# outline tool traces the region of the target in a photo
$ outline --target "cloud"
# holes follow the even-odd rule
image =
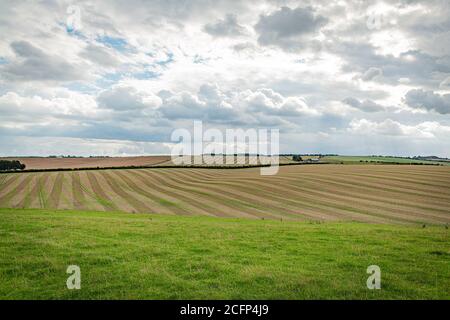
[[[163,103],[159,109],[163,117],[170,119],[197,119],[215,123],[227,123],[231,125],[250,125],[261,126],[265,124],[269,125],[284,125],[299,118],[303,118],[319,116],[320,112],[308,106],[303,97],[285,97],[271,89],[263,88],[255,90],[248,90],[228,92],[222,90],[215,85],[206,84],[200,87],[197,94],[187,92],[173,93],[164,92],[164,96]]]
[[[327,19],[319,15],[317,15],[311,7],[303,8],[299,7],[295,9],[291,9],[288,7],[282,7],[282,8],[267,15],[261,15],[258,22],[254,27],[259,34],[258,43],[265,46],[268,45],[273,45],[288,49],[305,47],[305,41],[311,40],[310,37],[317,33],[318,30],[327,23]]]
[[[241,25],[237,22],[237,16],[232,14],[227,14],[224,19],[221,19],[214,23],[209,23],[204,26],[204,31],[213,36],[221,37],[225,37],[238,36],[246,34],[247,32],[246,28]]]
[[[350,122],[348,131],[354,134],[360,134],[368,136],[374,135],[405,136],[415,139],[419,138],[432,139],[437,137],[435,136],[447,136],[450,132],[450,126],[441,125],[439,122],[424,122],[414,125],[406,125],[396,121],[389,119],[379,122],[372,121],[365,119],[355,119]]]
[[[375,79],[379,77],[383,74],[382,71],[382,69],[372,67],[365,71],[361,78],[362,80],[366,81],[370,81]]]
[[[146,154],[170,154],[170,145],[166,143],[156,142],[144,142],[125,140],[103,139],[88,139],[64,137],[40,137],[18,136],[0,136],[0,143],[3,147],[0,151],[0,156],[45,156],[57,154],[68,155],[90,156],[94,155],[99,156],[136,156]]]
[[[1,68],[2,73],[5,78],[9,80],[20,81],[68,81],[85,79],[86,77],[81,67],[67,61],[63,58],[59,56],[47,54],[41,49],[26,41],[13,41],[11,44],[11,48],[16,55],[16,59],[5,65]]]
[[[409,91],[408,91],[404,98],[404,102],[411,108],[422,109],[434,111],[441,114],[450,114],[450,94],[446,94],[440,95],[441,94],[436,94],[432,91],[428,91],[421,89],[414,89]]]
[[[0,112],[2,115],[0,125],[7,123],[13,125],[29,124],[31,126],[44,122],[50,123],[56,119],[60,122],[64,119],[71,119],[90,118],[95,117],[96,102],[90,95],[81,94],[65,90],[56,90],[58,91],[41,92],[42,96],[37,95],[27,96],[20,95],[15,92],[8,92],[0,96]]]
[[[439,88],[444,89],[450,89],[450,76],[446,78],[439,84]]]
[[[119,60],[105,47],[92,44],[88,44],[84,50],[80,54],[80,56],[88,59],[93,63],[108,67],[113,67],[119,65]]]
[[[373,100],[366,100],[362,101],[362,102],[357,99],[351,97],[344,99],[342,102],[352,107],[360,110],[366,112],[376,112],[385,111],[385,107],[372,101]]]
[[[202,85],[196,94],[184,91],[177,93],[170,93],[165,92],[165,98],[162,105],[158,110],[161,114],[164,117],[171,120],[184,119],[195,119],[215,123],[237,123],[241,121],[242,112],[230,104],[229,98],[214,85]]]
[[[139,90],[131,86],[121,85],[115,85],[110,89],[103,91],[98,95],[97,100],[99,107],[105,109],[109,109],[120,112],[134,111],[148,108],[153,109],[159,107],[161,104],[161,98],[150,92]]]
[[[450,58],[446,57],[433,56],[417,50],[411,50],[405,51],[396,56],[381,53],[378,48],[369,43],[354,41],[338,41],[340,42],[327,43],[323,49],[339,56],[343,62],[342,71],[352,73],[362,73],[363,75],[370,70],[368,76],[375,76],[377,81],[381,81],[385,84],[396,85],[401,78],[408,78],[412,85],[417,84],[423,86],[434,87],[439,85],[441,81],[445,79],[446,74],[450,73]],[[378,77],[375,74],[380,73]]]
[[[253,91],[246,91],[241,94],[242,99],[248,105],[247,110],[253,113],[263,113],[267,115],[286,117],[293,117],[312,116],[319,115],[318,111],[308,106],[303,98],[299,97],[284,97],[271,89],[264,88]]]
[[[163,116],[169,119],[203,119],[207,108],[205,102],[200,100],[196,95],[193,95],[187,92],[181,92],[165,99],[163,105],[159,109]]]

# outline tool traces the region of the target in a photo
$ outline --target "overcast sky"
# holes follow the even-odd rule
[[[189,128],[194,120],[202,120],[207,127],[228,128],[280,128],[281,152],[312,153],[419,155],[436,155],[450,157],[450,6],[448,0],[361,1],[290,1],[276,0],[260,1],[204,0],[42,1],[0,1],[0,155],[38,155],[61,154],[91,155],[130,155],[168,153],[171,132],[176,128]]]

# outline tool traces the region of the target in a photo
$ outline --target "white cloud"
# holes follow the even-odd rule
[[[101,92],[97,98],[99,108],[110,109],[117,111],[126,111],[149,108],[153,109],[159,107],[162,102],[160,98],[151,92],[139,90],[131,86],[116,85],[109,89]]]
[[[388,119],[381,122],[376,122],[364,119],[351,120],[348,131],[355,134],[370,135],[406,136],[414,139],[419,138],[433,139],[441,135],[445,135],[450,133],[450,126],[441,125],[439,122],[424,122],[414,125],[406,125],[399,122]]]

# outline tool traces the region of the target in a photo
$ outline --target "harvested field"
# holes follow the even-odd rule
[[[228,170],[180,168],[128,169],[58,172],[0,174],[0,208],[34,208],[121,211],[136,213],[156,213],[174,215],[201,215],[265,219],[338,221],[349,220],[364,222],[409,224],[414,223],[424,223],[441,224],[450,223],[450,168],[445,166],[347,165],[306,165],[281,167],[276,176],[261,176],[258,168]]]
[[[0,158],[4,160],[18,160],[26,165],[26,169],[57,169],[80,168],[112,167],[137,166],[147,166],[161,164],[170,161],[170,156],[140,156],[136,157],[110,157],[88,158],[58,158],[36,157]]]
[[[277,161],[269,156],[263,156],[265,155],[257,156],[255,155],[251,156],[240,154],[238,155],[217,155],[213,156],[209,155],[182,156],[171,159],[164,163],[159,164],[162,165],[168,165],[187,166],[191,165],[208,167],[213,166],[222,167],[251,166],[269,164],[274,161]],[[281,164],[286,164],[297,163],[289,156],[278,156],[278,162]]]

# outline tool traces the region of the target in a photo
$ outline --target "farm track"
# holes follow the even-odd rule
[[[35,173],[0,175],[0,207],[66,209],[117,211],[140,213],[156,213],[180,215],[205,215],[227,217],[310,220],[352,220],[365,222],[409,224],[414,223],[432,223],[437,224],[450,223],[450,167],[399,166],[391,165],[322,165],[318,166],[282,166],[276,176],[260,176],[258,168],[232,170],[179,168],[136,169]]]

